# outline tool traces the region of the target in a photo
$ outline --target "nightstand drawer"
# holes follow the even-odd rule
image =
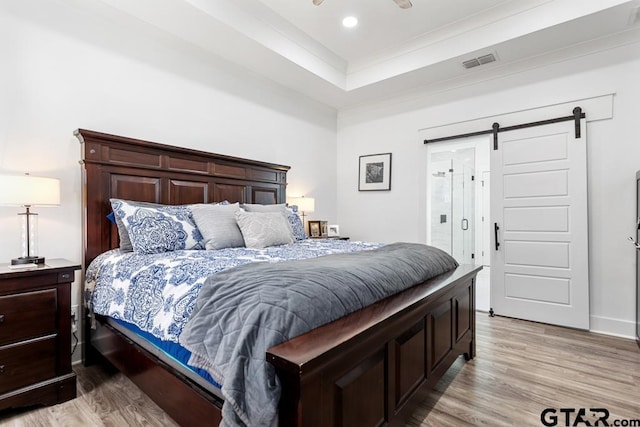
[[[11,344],[0,348],[0,394],[55,377],[56,373],[56,335],[43,339],[34,340],[23,343]]]
[[[57,308],[56,289],[48,289],[40,291],[29,292],[5,296],[0,296],[0,346],[9,343],[53,333],[56,329],[56,312]]]

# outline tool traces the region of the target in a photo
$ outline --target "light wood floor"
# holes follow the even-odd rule
[[[640,351],[634,341],[615,338],[585,332],[499,317],[489,319],[485,313],[478,313],[477,356],[473,361],[465,363],[462,359],[458,360],[409,420],[408,426],[541,426],[540,415],[544,408],[607,408],[610,412],[610,423],[615,419],[640,419]],[[53,407],[0,413],[0,426],[175,426],[174,422],[127,379],[96,366],[88,368],[77,366],[78,380],[78,399]],[[593,423],[592,412],[587,410],[585,418]],[[565,425],[564,418],[559,418],[559,425]]]

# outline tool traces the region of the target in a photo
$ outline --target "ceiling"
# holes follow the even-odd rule
[[[517,3],[506,0],[415,0],[411,9],[401,9],[391,0],[328,0],[319,6],[314,6],[311,0],[292,1],[288,0],[261,0],[259,1],[350,64],[363,64],[378,56],[383,56],[403,50],[415,39],[422,38],[440,29],[451,26],[464,19],[473,19],[477,26],[488,18],[512,13],[506,3]],[[358,28],[346,28],[341,25],[342,17],[353,16],[358,17],[359,23]],[[520,1],[519,9],[531,8]],[[532,5],[541,2],[529,1]]]
[[[283,85],[338,109],[347,108],[418,91],[439,90],[514,72],[546,62],[555,62],[624,44],[640,42],[639,0],[412,0],[413,8],[401,10],[392,0],[325,0],[319,7],[306,0],[99,0],[144,25],[151,25],[188,43],[247,68]],[[461,62],[493,52],[498,61],[466,70]],[[356,28],[343,28],[341,22],[346,15],[356,16],[360,22]]]

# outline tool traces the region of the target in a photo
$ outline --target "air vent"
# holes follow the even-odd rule
[[[464,61],[462,64],[467,69],[475,67],[496,61],[496,56],[492,53],[490,54],[484,55],[479,57]]]
[[[480,63],[476,58],[469,60],[463,62],[463,66],[467,69],[475,67],[480,65]]]
[[[487,55],[481,56],[477,58],[478,62],[482,65],[482,64],[486,64],[491,62],[495,62],[496,60],[495,56],[493,54],[489,54]]]

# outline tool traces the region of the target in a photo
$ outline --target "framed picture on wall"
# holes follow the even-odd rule
[[[323,221],[318,221],[312,220],[314,221],[308,221],[309,231],[309,237],[321,237],[321,222]]]
[[[365,155],[359,157],[359,180],[358,191],[386,191],[391,189],[391,153],[385,153],[383,154]]]

